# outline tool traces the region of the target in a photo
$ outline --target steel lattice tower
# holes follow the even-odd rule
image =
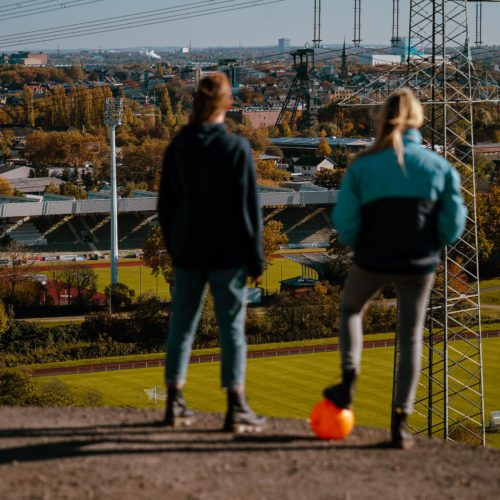
[[[458,242],[444,251],[443,266],[438,270],[429,308],[428,329],[424,350],[422,371],[412,426],[416,432],[483,445],[485,441],[479,276],[474,146],[472,101],[474,83],[467,14],[467,0],[412,0],[410,30],[407,57],[410,78],[408,82],[428,109],[428,122],[424,134],[432,149],[442,152],[460,173],[464,198],[468,211],[466,230]],[[431,46],[430,54],[418,47]]]
[[[478,257],[477,223],[473,122],[472,103],[480,101],[492,101],[491,91],[482,87],[484,80],[475,77],[470,47],[467,12],[467,0],[411,0],[409,33],[404,65],[391,70],[390,78],[382,78],[366,87],[341,104],[345,106],[379,106],[395,89],[407,86],[412,88],[426,109],[426,124],[422,130],[427,145],[445,156],[457,169],[461,176],[462,190],[468,212],[466,229],[459,241],[444,251],[443,264],[438,271],[429,307],[428,326],[424,341],[422,369],[414,414],[410,420],[411,427],[416,433],[485,445],[484,409]],[[396,348],[396,366],[399,358]]]
[[[275,125],[284,124],[285,113],[290,110],[291,112],[290,127],[292,128],[296,125],[299,106],[302,111],[301,127],[306,128],[317,126],[317,117],[318,99],[315,93],[314,87],[315,81],[315,53],[314,49],[307,48],[291,52],[294,62],[294,69],[296,74]]]

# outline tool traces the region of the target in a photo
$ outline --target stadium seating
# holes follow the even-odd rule
[[[65,215],[58,215],[34,217],[6,221],[0,229],[3,233],[8,230],[9,238],[4,238],[5,242],[13,239],[35,251],[47,253],[92,253],[98,251],[110,251],[110,214],[103,214]],[[327,246],[331,231],[329,216],[330,209],[318,206],[306,206],[302,207],[264,207],[264,221],[276,220],[282,223],[284,232],[288,237],[290,246],[294,248],[318,246]],[[118,217],[119,250],[134,250],[141,249],[151,228],[158,224],[157,213],[150,211],[145,212],[121,212]]]

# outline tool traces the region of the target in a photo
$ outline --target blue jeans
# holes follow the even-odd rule
[[[171,385],[184,385],[193,341],[202,311],[207,285],[209,285],[214,301],[216,318],[219,325],[222,355],[221,372],[222,387],[229,389],[244,388],[246,361],[246,342],[244,328],[247,290],[246,286],[247,268],[204,271],[188,270],[176,268],[175,273],[170,322],[167,340],[166,369],[166,384]]]

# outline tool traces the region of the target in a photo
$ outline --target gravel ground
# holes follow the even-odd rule
[[[474,499],[500,499],[500,450],[476,448],[420,438],[417,447],[408,452],[386,448],[388,432],[358,427],[347,440],[339,443],[322,442],[312,436],[305,421],[273,419],[264,433],[255,435],[233,436],[219,432],[222,415],[201,415],[194,426],[188,429],[170,430],[155,425],[162,413],[152,410],[108,409],[0,408],[0,496],[1,500],[20,499],[228,499]]]

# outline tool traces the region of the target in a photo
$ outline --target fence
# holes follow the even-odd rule
[[[75,374],[82,374],[98,372],[115,371],[145,368],[156,368],[164,366],[164,358],[152,360],[114,363],[42,369],[37,369],[33,370],[32,375],[36,377],[47,376],[57,376]],[[258,359],[293,355],[326,353],[339,351],[341,345],[337,344],[327,344],[329,345],[310,346],[287,348],[280,348],[256,351],[250,351],[246,354],[248,359]],[[193,355],[190,360],[190,364],[209,363],[219,362],[221,358],[220,354]],[[362,344],[364,349],[387,347],[395,346],[395,339],[383,339],[381,340],[366,341]],[[495,331],[483,332],[483,338],[491,338],[500,337],[500,329]],[[450,340],[460,340],[468,337],[462,335],[460,339],[451,338]]]

